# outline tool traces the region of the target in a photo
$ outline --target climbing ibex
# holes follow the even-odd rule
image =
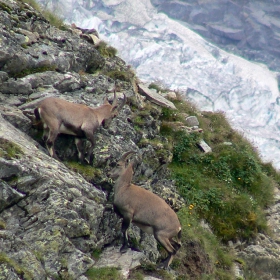
[[[106,128],[108,127],[112,119],[116,117],[126,102],[126,98],[125,94],[121,104],[118,108],[117,102],[116,91],[114,91],[114,99],[112,105],[108,101],[106,97],[104,104],[98,107],[94,108],[81,104],[72,103],[62,99],[51,97],[42,100],[34,111],[37,120],[42,120],[44,128],[43,140],[46,141],[46,145],[49,152],[52,157],[58,159],[58,158],[55,152],[54,145],[56,139],[59,133],[67,134],[76,136],[75,143],[77,147],[79,159],[83,163],[85,159],[89,164],[95,143],[95,137],[94,133],[101,124]],[[85,137],[90,141],[91,145],[87,152],[86,159],[83,151],[81,138],[83,138]]]
[[[126,152],[121,158],[114,169],[109,172],[109,177],[116,180],[114,187],[114,200],[113,202],[115,210],[123,217],[122,227],[123,237],[123,244],[120,250],[123,253],[127,251],[128,247],[128,238],[127,231],[131,222],[133,223],[146,233],[153,234],[156,239],[168,252],[168,257],[164,260],[162,264],[164,268],[168,268],[174,256],[181,246],[181,226],[176,214],[166,202],[158,196],[151,192],[131,183],[133,175],[133,162],[127,163],[128,158],[133,152]],[[172,239],[176,237],[177,241]]]

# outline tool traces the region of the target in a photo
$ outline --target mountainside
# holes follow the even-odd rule
[[[130,65],[116,55],[118,50],[99,40],[96,30],[68,26],[47,11],[40,11],[24,1],[0,0],[0,216],[0,280],[36,279],[205,279],[280,279],[279,268],[279,188],[280,177],[270,164],[264,164],[252,146],[229,125],[223,113],[213,113],[198,110],[192,103],[184,101],[179,94],[154,84],[146,85],[137,76]],[[155,193],[166,201],[178,215],[182,226],[182,246],[168,271],[155,267],[167,256],[165,251],[152,235],[144,234],[134,225],[129,230],[131,250],[123,254],[119,252],[122,242],[121,219],[113,209],[114,182],[107,176],[124,153],[133,150],[134,175],[132,182]],[[70,135],[60,135],[54,145],[60,160],[51,158],[42,137],[43,133],[42,123],[35,118],[34,110],[45,97],[53,96],[73,102],[93,107],[102,105],[106,96],[112,104],[115,90],[120,105],[126,94],[126,104],[112,121],[108,128],[100,126],[96,134],[96,143],[92,154],[93,162],[89,164],[80,164],[74,138]],[[82,144],[87,151],[89,144],[85,139]],[[264,73],[274,82],[273,78],[265,68]]]
[[[217,23],[217,28],[227,30],[229,23],[243,25],[241,18],[247,18],[246,32],[244,36],[244,40],[258,41],[262,48],[257,51],[247,44],[243,43],[245,49],[266,56],[265,48],[268,53],[270,49],[278,50],[274,44],[278,39],[274,26],[271,22],[276,22],[276,17],[268,13],[263,16],[254,12],[264,6],[268,9],[277,11],[277,2],[271,1],[268,5],[262,1],[221,1],[194,1],[141,1],[129,0],[107,1],[82,1],[84,2],[37,0],[41,5],[59,14],[66,21],[85,28],[95,28],[102,38],[118,49],[120,56],[135,68],[138,77],[145,81],[162,83],[168,87],[178,90],[185,94],[186,98],[194,102],[201,110],[224,111],[232,125],[250,139],[259,150],[264,160],[273,162],[275,167],[280,168],[279,123],[279,106],[278,73],[269,71],[267,66],[251,62],[223,50],[205,40],[196,33],[190,29],[195,27],[190,20],[189,29],[183,22],[174,20],[166,15],[186,15],[190,9],[195,20],[196,13],[201,21],[206,21],[204,29],[211,35],[211,28]],[[232,15],[229,11],[231,6],[235,7],[236,13]],[[273,41],[269,40],[274,33]],[[253,31],[250,36],[246,33]],[[279,63],[271,61],[273,65]],[[276,60],[278,56],[272,55]]]

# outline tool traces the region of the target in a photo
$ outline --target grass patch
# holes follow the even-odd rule
[[[7,12],[7,13],[11,14],[12,10],[9,6],[2,2],[0,2],[0,9]]]
[[[115,70],[111,70],[113,71],[103,72],[103,74],[113,79],[114,80],[118,80],[126,82],[130,82],[131,80],[131,73],[129,71]]]
[[[100,256],[101,256],[102,250],[100,249],[97,249],[93,250],[91,254],[92,256],[95,261],[99,260]]]
[[[15,78],[22,78],[26,76],[31,74],[40,73],[48,71],[54,71],[56,70],[56,66],[43,66],[45,67],[40,67],[25,69],[23,71],[16,73],[15,73],[12,75],[11,76]]]
[[[118,269],[113,267],[103,267],[101,268],[92,268],[87,271],[86,274],[89,280],[123,280],[124,278]]]
[[[95,181],[102,176],[102,174],[101,170],[93,167],[89,165],[82,164],[78,162],[74,161],[67,161],[63,163],[71,170],[78,173],[84,177],[87,181],[91,182]]]
[[[108,58],[115,57],[117,54],[117,49],[113,48],[115,47],[110,46],[104,41],[100,41],[100,42],[97,46],[96,48],[103,57]]]
[[[182,228],[182,247],[178,252],[173,261],[171,268],[175,269],[179,275],[179,279],[190,279],[188,278],[184,278],[184,275],[192,275],[192,271],[198,271],[200,275],[196,275],[197,279],[234,279],[232,271],[232,266],[234,259],[234,255],[225,247],[221,245],[219,239],[208,230],[201,226],[196,210],[193,204],[190,205],[181,209],[177,214],[180,220]],[[221,278],[217,277],[221,272],[228,277],[226,278]]]
[[[20,158],[23,153],[22,149],[16,144],[6,139],[2,138],[0,138],[0,157],[4,158],[9,160],[13,158]]]
[[[182,100],[177,100],[174,105],[178,108],[178,112],[163,108],[161,116],[161,134],[166,137],[172,145],[173,159],[169,167],[172,179],[174,179],[181,195],[188,203],[194,205],[198,218],[207,220],[217,237],[225,242],[232,240],[248,240],[255,237],[258,232],[267,232],[267,228],[264,210],[273,201],[273,187],[280,182],[279,173],[269,164],[264,164],[253,146],[237,132],[231,128],[223,113],[203,112],[198,112],[194,106]],[[203,133],[188,133],[176,127],[176,121],[184,124],[183,113],[198,117]],[[205,154],[199,150],[197,144],[201,139],[205,140],[212,149],[212,153]]]
[[[51,25],[56,27],[62,30],[65,30],[66,28],[62,18],[53,11],[49,11],[48,9],[44,9],[34,0],[19,0],[23,3],[27,3],[28,4],[43,15],[46,20],[48,20]]]
[[[6,224],[1,218],[0,220],[0,230],[5,230],[6,228]]]

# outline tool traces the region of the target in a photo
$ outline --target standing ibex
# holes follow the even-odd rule
[[[95,137],[94,133],[101,124],[107,128],[111,122],[112,119],[116,117],[126,102],[126,98],[125,94],[121,104],[118,108],[117,102],[116,91],[114,91],[114,99],[112,105],[108,101],[106,97],[104,104],[96,108],[91,108],[85,105],[81,104],[72,103],[62,99],[51,97],[42,100],[34,111],[37,120],[42,120],[44,128],[43,140],[46,141],[47,148],[51,156],[56,159],[58,158],[55,152],[54,145],[56,139],[59,133],[67,134],[76,136],[75,143],[77,147],[79,159],[83,163],[85,159],[89,164],[95,143]],[[86,159],[83,151],[81,138],[83,138],[85,137],[90,141],[91,145],[87,152]]]
[[[133,175],[133,161],[127,164],[127,160],[130,154],[135,152],[126,152],[121,158],[114,169],[109,172],[109,177],[116,180],[114,187],[114,200],[113,202],[115,210],[123,217],[122,227],[123,237],[123,244],[120,250],[122,253],[127,251],[128,247],[128,238],[127,231],[131,222],[133,223],[146,233],[153,234],[156,239],[168,252],[168,257],[164,260],[162,264],[164,268],[168,268],[174,256],[181,246],[181,226],[176,214],[166,202],[158,196],[151,192],[131,183]],[[176,237],[177,241],[172,239]]]

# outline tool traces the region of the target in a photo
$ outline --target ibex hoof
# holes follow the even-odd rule
[[[120,249],[120,253],[122,253],[122,254],[127,252],[129,248],[127,245],[123,245]]]

